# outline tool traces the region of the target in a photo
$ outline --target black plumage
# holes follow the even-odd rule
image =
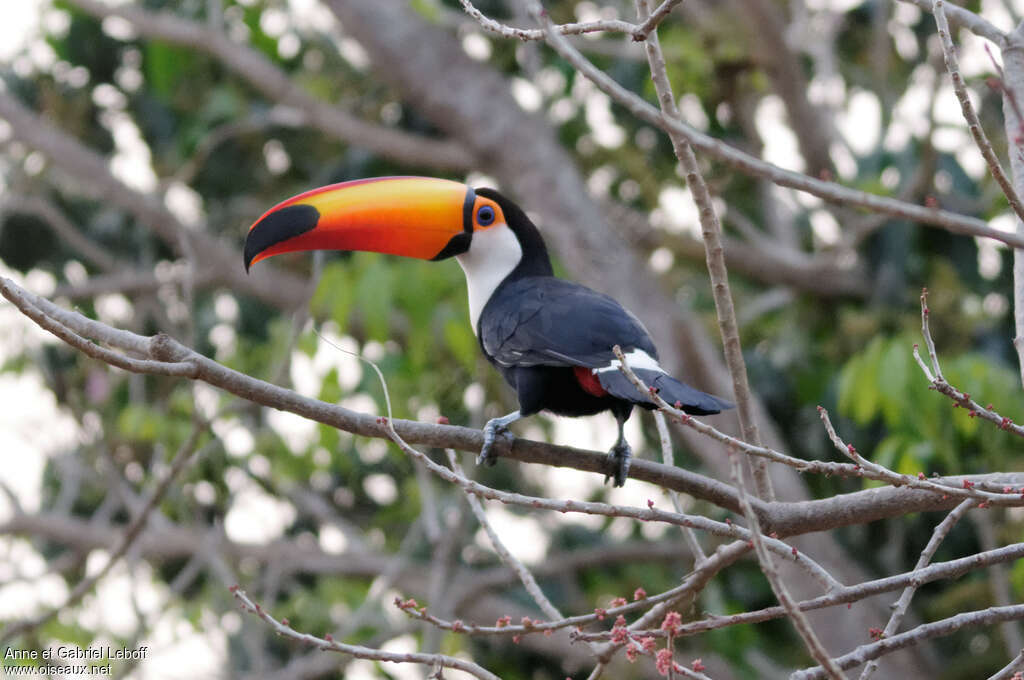
[[[490,463],[489,448],[496,432],[513,420],[545,410],[555,414],[570,416],[592,415],[610,409],[619,423],[620,437],[612,451],[617,486],[625,481],[630,451],[622,436],[622,426],[635,405],[654,409],[653,400],[638,390],[618,369],[612,347],[618,344],[625,355],[643,353],[656,363],[658,356],[653,342],[641,322],[612,298],[581,285],[554,277],[546,247],[536,227],[520,209],[493,190],[477,189],[477,193],[497,201],[524,252],[521,261],[495,289],[476,322],[479,342],[486,357],[516,391],[521,410],[487,425],[491,432],[480,458]],[[662,398],[694,415],[717,413],[733,404],[684,384],[656,368],[630,366],[646,384],[657,389]]]

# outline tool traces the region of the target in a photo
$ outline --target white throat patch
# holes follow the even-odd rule
[[[507,225],[500,225],[495,227],[474,232],[469,250],[455,257],[465,273],[468,289],[470,320],[473,332],[477,334],[479,317],[484,307],[500,283],[509,275],[522,259],[522,249],[515,235]]]

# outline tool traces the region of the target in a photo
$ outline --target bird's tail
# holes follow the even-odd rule
[[[713,395],[701,391],[677,380],[663,371],[641,368],[632,370],[648,387],[656,389],[662,399],[689,414],[696,415],[704,415],[718,413],[723,410],[733,408],[734,404]],[[636,403],[642,406],[653,407],[653,400],[642,394],[619,370],[609,370],[596,373],[602,387],[613,396]]]

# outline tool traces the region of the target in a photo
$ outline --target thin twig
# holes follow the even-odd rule
[[[470,0],[459,0],[465,12],[483,28],[488,31],[504,37],[524,41],[535,41],[544,39],[543,29],[526,29],[509,26],[484,15]],[[553,29],[564,35],[578,35],[587,33],[600,32],[623,33],[635,35],[639,27],[631,23],[620,20],[601,20],[597,21],[555,25]]]
[[[995,424],[1001,429],[1024,438],[1024,428],[993,409],[991,404],[983,406],[971,397],[946,381],[940,367],[936,347],[929,326],[930,309],[927,302],[928,289],[923,289],[920,299],[921,303],[922,332],[929,356],[931,368],[921,358],[916,343],[913,348],[913,356],[924,374],[931,384],[930,388],[950,398],[956,406],[967,410],[969,417],[977,417]]]
[[[654,417],[659,437],[662,454],[662,462],[668,466],[674,466],[674,454],[670,435],[662,412],[656,410]],[[694,530],[685,526],[682,530],[684,538],[694,557],[695,565],[699,565],[706,557]],[[676,513],[683,513],[683,508],[677,492],[669,490],[668,494]]]
[[[318,648],[325,651],[333,651],[359,658],[392,663],[413,663],[425,665],[432,668],[437,665],[462,671],[482,680],[500,680],[498,677],[475,663],[454,657],[439,654],[386,652],[382,650],[356,645],[352,645],[333,640],[332,636],[319,637],[297,631],[289,625],[286,620],[277,620],[258,604],[252,601],[245,592],[236,586],[231,586],[232,595],[242,604],[244,610],[263,620],[280,636]]]
[[[988,678],[988,680],[1012,680],[1020,677],[1022,671],[1024,671],[1024,650],[1023,650],[1004,667]]]
[[[969,97],[960,69],[946,14],[946,3],[942,0],[935,0],[933,8],[934,15],[947,69],[969,130],[992,175],[1019,219],[1024,220],[1024,205],[1002,167],[984,130]]]
[[[940,580],[958,578],[973,570],[1016,561],[1024,556],[1024,543],[1018,543],[946,562],[936,563],[920,569],[840,588],[826,595],[800,602],[796,605],[802,612],[857,602],[876,595]],[[779,605],[758,610],[728,615],[711,615],[699,620],[684,624],[676,632],[677,636],[693,635],[735,625],[748,625],[786,616],[786,611]],[[576,638],[595,641],[609,639],[609,632],[596,633],[579,633]],[[656,630],[640,630],[638,634],[660,637],[665,634]]]
[[[966,627],[974,627],[1024,619],[1024,604],[1005,607],[992,607],[982,610],[964,612],[948,618],[918,626],[912,630],[871,644],[859,646],[855,651],[833,660],[843,669],[849,669],[892,652],[917,644],[925,640],[951,634]],[[799,671],[791,675],[791,680],[823,680],[826,676],[821,667]]]
[[[129,549],[140,535],[148,522],[151,514],[170,488],[171,484],[186,467],[204,453],[208,447],[195,448],[200,437],[209,425],[196,416],[193,428],[188,437],[175,454],[167,471],[153,489],[145,503],[125,530],[120,541],[111,553],[103,567],[95,573],[79,582],[59,606],[52,608],[32,618],[10,624],[0,631],[0,643],[6,642],[17,636],[35,629],[51,620],[61,612],[75,605],[101,580],[109,573],[111,569]]]
[[[646,40],[651,33],[664,21],[677,5],[681,4],[682,0],[663,0],[634,30],[632,35],[635,41],[641,41]]]
[[[708,558],[690,572],[680,585],[672,591],[672,596],[657,604],[646,613],[627,627],[631,631],[647,628],[662,620],[671,611],[682,608],[694,600],[715,575],[747,553],[751,548],[750,543],[746,541],[735,541],[718,547]],[[598,678],[614,655],[626,646],[624,642],[611,642],[598,658],[598,663],[589,678]]]
[[[970,500],[965,500],[952,511],[936,526],[928,543],[922,551],[914,568],[916,572],[926,567],[941,543],[956,524],[971,508],[975,507],[975,503]],[[910,602],[918,587],[915,583],[906,587],[894,607],[890,618],[879,637],[886,638],[893,636],[898,629],[909,607]],[[879,666],[873,659],[865,667],[860,676],[860,680],[868,680]]]
[[[994,239],[1016,248],[1024,248],[1024,236],[1001,231],[991,227],[984,221],[937,208],[916,205],[895,199],[861,191],[785,169],[764,161],[699,131],[684,123],[670,118],[635,94],[622,86],[587,59],[562,36],[552,31],[546,38],[549,45],[602,91],[640,120],[661,129],[681,134],[696,149],[746,174],[767,179],[775,184],[811,194],[830,202],[854,206],[935,227],[955,233]]]
[[[753,408],[754,404],[749,384],[721,240],[722,228],[707,185],[700,170],[696,156],[686,138],[674,131],[667,130],[675,153],[684,171],[686,181],[698,210],[708,272],[727,366],[731,377],[742,438],[749,443],[760,446],[761,441]],[[663,115],[672,121],[683,122],[668,77],[665,61],[656,29],[647,36],[645,45],[651,77]],[[758,497],[767,500],[774,500],[774,494],[765,461],[754,461],[754,476]],[[636,0],[638,15],[641,19],[648,18],[648,0]]]
[[[1006,47],[1008,35],[979,15],[958,5],[952,5],[946,9],[950,19],[978,36],[991,41],[1001,48]],[[932,12],[934,8],[934,0],[901,0],[909,4],[913,4],[928,12]]]
[[[733,481],[739,491],[745,517],[752,530],[753,545],[762,572],[768,581],[776,597],[794,626],[812,657],[823,666],[828,676],[834,680],[844,680],[845,676],[832,660],[829,654],[822,644],[807,618],[800,609],[779,575],[775,565],[760,536],[757,517],[749,503],[744,485],[740,454],[731,447],[728,447]]]
[[[564,619],[563,615],[543,592],[533,575],[525,565],[508,550],[487,518],[485,510],[477,497],[471,493],[467,493],[466,498],[474,515],[487,534],[495,550],[501,559],[519,578],[527,592],[546,616],[553,620]],[[466,477],[465,473],[458,461],[454,450],[446,449],[447,456],[451,467],[459,475]]]

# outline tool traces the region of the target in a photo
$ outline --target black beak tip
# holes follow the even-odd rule
[[[247,274],[253,262],[261,253],[276,244],[307,232],[316,227],[321,214],[314,206],[306,204],[297,204],[275,210],[266,215],[249,230],[244,247],[244,263]]]

